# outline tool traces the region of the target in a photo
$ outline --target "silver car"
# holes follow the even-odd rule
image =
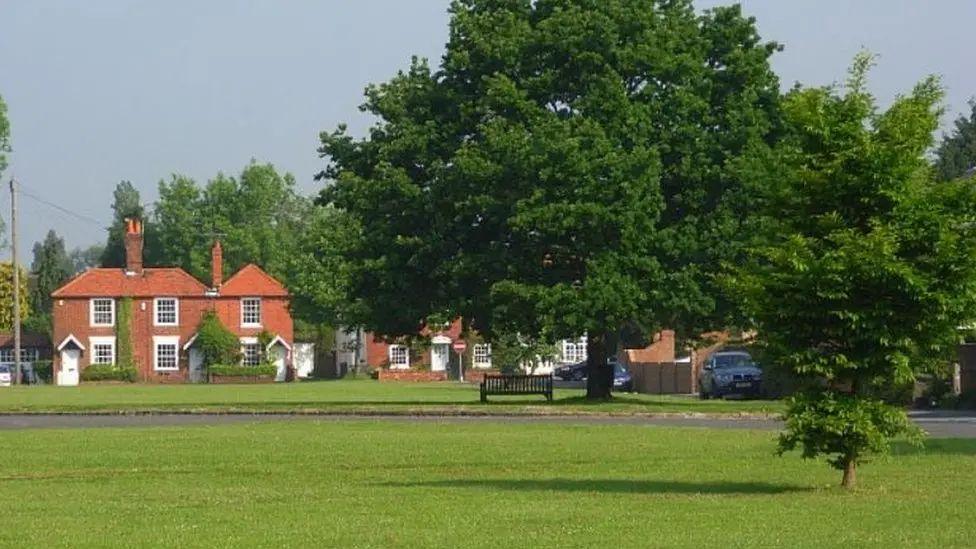
[[[11,386],[12,382],[12,374],[9,366],[5,365],[0,365],[0,387],[7,387]]]
[[[762,371],[753,360],[750,354],[744,351],[720,351],[712,355],[705,363],[699,379],[699,392],[701,399],[720,398],[731,395],[742,396],[757,396],[761,394]]]

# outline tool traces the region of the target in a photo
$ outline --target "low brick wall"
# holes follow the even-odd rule
[[[639,393],[652,394],[691,394],[694,390],[693,366],[689,363],[661,362],[663,363],[632,363],[628,365],[634,384],[634,390]]]
[[[475,384],[480,384],[483,380],[485,376],[492,375],[499,375],[502,371],[495,369],[466,369],[464,373],[465,382]]]
[[[226,376],[211,374],[209,381],[212,384],[256,384],[275,383],[275,377],[270,375],[262,376]]]
[[[420,371],[412,370],[403,370],[379,369],[377,379],[381,382],[388,382],[392,381],[405,382],[439,382],[448,380],[447,372]]]

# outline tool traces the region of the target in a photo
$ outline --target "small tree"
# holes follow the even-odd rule
[[[13,327],[13,269],[10,262],[2,262],[0,265],[0,330],[5,331],[10,331]],[[28,278],[24,269],[20,268],[18,270],[20,289],[20,314],[22,319],[30,317],[31,313],[28,296]]]
[[[241,361],[240,343],[236,335],[225,327],[213,311],[208,311],[203,316],[199,325],[195,344],[202,354],[204,367],[209,367],[213,365],[236,365]]]
[[[927,79],[881,114],[864,86],[872,58],[865,54],[856,59],[845,94],[832,87],[794,90],[783,103],[788,135],[775,149],[756,149],[752,160],[740,164],[765,216],[761,223],[766,240],[735,280],[755,320],[766,355],[801,378],[807,388],[788,405],[786,433],[780,439],[781,452],[802,447],[804,457],[827,455],[832,465],[844,471],[843,486],[854,487],[856,467],[872,454],[884,452],[893,436],[918,434],[901,409],[889,405],[877,396],[879,388],[914,380],[915,372],[950,357],[955,348],[957,327],[973,319],[976,284],[976,194],[970,184],[933,182],[925,154],[938,123],[942,90],[936,79]]]

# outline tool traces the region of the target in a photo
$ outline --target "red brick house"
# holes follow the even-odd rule
[[[205,311],[215,311],[225,326],[240,338],[244,365],[256,365],[260,358],[259,334],[266,331],[274,337],[267,351],[278,366],[278,379],[283,380],[291,358],[293,324],[289,309],[289,294],[282,284],[255,265],[247,265],[227,280],[223,280],[222,251],[218,241],[212,249],[211,285],[207,286],[180,268],[143,268],[143,224],[137,220],[129,220],[125,234],[126,264],[125,269],[97,268],[79,274],[53,293],[54,380],[59,385],[76,385],[82,371],[91,364],[115,364],[117,357],[118,310],[123,298],[131,299],[130,328],[134,362],[142,382],[203,382],[202,357],[194,347],[196,330]]]

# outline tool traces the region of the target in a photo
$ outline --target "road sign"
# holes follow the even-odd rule
[[[465,352],[467,345],[464,340],[457,340],[452,343],[452,348],[455,352],[460,354]]]

